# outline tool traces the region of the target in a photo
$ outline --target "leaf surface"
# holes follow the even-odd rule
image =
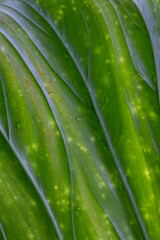
[[[35,239],[94,240],[115,239],[136,240],[146,239],[157,240],[160,235],[160,199],[159,183],[160,177],[160,125],[159,94],[159,56],[158,52],[159,1],[153,1],[97,0],[77,1],[65,0],[40,1],[28,0],[0,0],[0,161],[0,239]]]

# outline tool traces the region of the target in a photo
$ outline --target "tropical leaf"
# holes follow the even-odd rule
[[[160,0],[154,0],[44,0],[0,0],[0,239],[15,240],[47,240],[51,239],[70,240],[114,240],[118,239],[129,240],[158,240],[160,236],[160,114],[159,106],[160,80]]]

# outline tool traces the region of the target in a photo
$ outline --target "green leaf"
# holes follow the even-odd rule
[[[160,121],[159,98],[160,60],[159,56],[160,22],[159,16],[160,4],[159,0],[128,1],[122,0],[37,0],[0,0],[0,239],[14,240],[47,240],[51,239],[70,240],[103,240],[107,239],[114,240],[118,239],[127,240],[158,240],[160,235],[160,191],[159,187],[160,175]]]

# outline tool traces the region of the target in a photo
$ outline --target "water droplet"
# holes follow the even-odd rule
[[[77,212],[81,211],[81,207],[79,206],[77,206],[76,210]]]
[[[157,82],[157,75],[156,74],[152,76],[152,80],[153,82]]]
[[[21,128],[22,124],[22,122],[20,121],[16,123],[16,128],[19,129]]]
[[[21,32],[22,28],[21,27],[17,28],[16,32],[17,31],[19,34]]]
[[[54,93],[52,92],[49,93],[50,98],[54,98]]]
[[[79,116],[77,118],[76,116],[76,121],[81,122],[83,121],[83,117]]]
[[[104,102],[107,103],[109,103],[110,99],[110,97],[106,96],[104,98]]]
[[[34,123],[38,123],[42,120],[41,119],[39,115],[40,114],[35,114],[34,113],[33,118]]]

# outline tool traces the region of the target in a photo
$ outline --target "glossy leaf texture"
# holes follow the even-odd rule
[[[0,0],[0,239],[15,240],[118,240],[158,240],[160,236],[160,112],[159,105],[160,79],[160,0],[44,0]]]

